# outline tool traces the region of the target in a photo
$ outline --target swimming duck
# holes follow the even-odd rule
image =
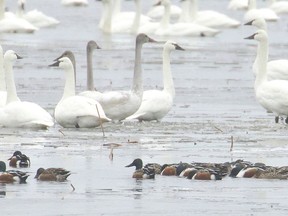
[[[66,181],[68,176],[71,175],[70,171],[67,170],[62,168],[50,168],[46,169],[42,168],[39,168],[34,178],[38,179],[36,180],[47,181],[56,181],[61,182]]]
[[[5,162],[1,161],[0,162],[0,172],[3,172],[0,175],[0,183],[12,183],[16,182],[21,183],[26,183],[26,179],[27,179],[29,175],[25,172],[20,171],[16,170],[6,170],[6,166]]]
[[[177,164],[164,164],[163,166],[162,164],[161,172],[160,174],[164,176],[176,176],[177,174]]]
[[[9,166],[14,167],[18,167],[16,166],[23,167],[29,167],[30,165],[30,158],[28,157],[24,154],[23,154],[19,151],[15,151],[12,156],[8,159],[9,161]]]
[[[141,179],[154,179],[155,177],[155,169],[151,166],[145,166],[143,169],[143,164],[142,159],[138,158],[137,158],[130,164],[125,167],[130,167],[134,166],[136,167],[135,171],[132,176],[132,178]]]
[[[197,170],[199,169],[192,168],[189,173],[187,177],[188,179],[199,180],[222,180],[222,178],[221,174],[213,170],[203,169]]]

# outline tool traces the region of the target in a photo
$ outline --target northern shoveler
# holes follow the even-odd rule
[[[143,169],[143,163],[141,159],[139,158],[137,158],[130,164],[125,167],[130,167],[134,166],[136,167],[135,172],[134,172],[132,177],[138,179],[154,179],[155,177],[155,172],[154,163],[152,167],[151,163],[150,165],[146,165]]]
[[[187,177],[188,179],[203,180],[222,180],[222,178],[221,174],[213,170],[203,169],[197,170],[199,169],[192,168],[189,173]]]
[[[42,168],[39,168],[34,178],[38,179],[36,180],[47,181],[57,181],[61,182],[66,181],[68,176],[71,174],[70,171],[67,170],[62,168],[50,168],[46,169]]]
[[[0,174],[0,183],[12,183],[16,182],[21,183],[26,183],[26,179],[27,179],[29,175],[25,172],[20,171],[16,170],[6,170],[6,166],[5,162],[1,161],[0,162],[0,172],[2,172],[2,174]]]
[[[29,167],[30,165],[30,158],[28,157],[24,154],[23,154],[19,151],[15,151],[12,156],[8,159],[9,161],[9,166],[14,167]]]

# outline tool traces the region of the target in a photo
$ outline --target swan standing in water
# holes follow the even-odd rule
[[[0,0],[0,32],[11,33],[32,33],[38,30],[39,29],[26,20],[17,16],[11,12],[5,12],[5,0]]]
[[[144,34],[138,34],[136,38],[135,58],[134,73],[133,82],[131,90],[125,91],[116,91],[104,92],[101,96],[98,101],[102,106],[108,118],[112,119],[114,121],[120,121],[126,118],[136,112],[139,108],[141,104],[142,100],[143,91],[142,80],[141,54],[142,47],[144,43],[153,42],[156,41]]]
[[[22,18],[26,20],[30,23],[38,28],[56,26],[54,25],[58,25],[60,22],[56,19],[52,17],[50,17],[39,11],[35,9],[26,13],[25,12],[25,6],[26,0],[18,0],[18,7],[17,14],[19,18]]]
[[[144,91],[141,105],[137,112],[131,116],[125,119],[128,119],[126,120],[137,119],[140,121],[144,120],[145,121],[150,121],[154,120],[159,121],[169,112],[172,107],[175,96],[175,91],[172,74],[171,75],[170,60],[170,54],[172,50],[185,50],[175,43],[171,41],[167,41],[164,46],[163,53],[163,80],[164,88],[162,91],[158,90],[152,90]]]
[[[268,80],[272,80],[279,79],[288,80],[288,60],[286,59],[280,59],[278,60],[273,60],[268,62],[267,65],[267,78]],[[259,29],[265,30],[267,33],[267,26],[266,22],[264,18],[257,18],[245,24],[246,25],[250,25],[254,26]],[[258,71],[258,65],[259,53],[257,53],[256,58],[253,64],[253,72],[255,76],[257,75]]]
[[[274,11],[269,8],[263,8],[257,9],[257,4],[256,0],[248,0],[248,10],[245,14],[244,17],[244,21],[247,22],[248,22],[257,18],[261,17],[265,19],[267,21],[276,21],[280,18],[279,17]]]
[[[75,95],[75,80],[73,67],[72,63],[68,57],[63,57],[59,59],[53,64],[49,66],[54,67],[59,67],[64,69],[66,78],[63,96],[57,105],[55,109],[55,118],[58,123],[63,127],[68,128],[87,128],[98,127],[102,123],[110,121],[106,116],[100,104],[95,100],[86,97]]]
[[[5,73],[3,65],[3,49],[1,45],[0,46],[0,108],[6,105],[7,92],[6,90]]]
[[[4,62],[5,76],[7,88],[7,99],[6,106],[0,109],[0,125],[4,127],[15,127],[42,128],[46,128],[54,125],[53,119],[49,113],[42,108],[37,104],[29,102],[23,102],[18,98],[15,85],[13,71],[13,63],[16,59],[20,59],[21,57],[17,55],[13,50],[9,50],[5,52],[4,58]]]
[[[288,80],[273,80],[267,81],[267,71],[268,49],[268,37],[266,31],[262,30],[258,30],[257,32],[249,37],[244,39],[253,39],[258,41],[258,45],[257,52],[259,54],[258,65],[258,71],[255,82],[255,86],[256,98],[260,105],[262,105],[265,109],[270,111],[275,114],[275,122],[277,123],[279,119],[279,116],[283,116],[288,117]],[[287,118],[286,121],[287,124]]]

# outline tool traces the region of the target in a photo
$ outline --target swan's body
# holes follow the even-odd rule
[[[267,79],[270,80],[274,80],[278,79],[283,80],[281,79],[288,80],[288,60],[286,59],[280,59],[278,60],[273,60],[268,62],[267,65]],[[267,32],[267,26],[266,22],[264,18],[258,18],[254,20],[253,20],[248,23],[245,24],[254,26],[259,29],[261,29]],[[258,71],[258,65],[259,53],[257,53],[256,58],[253,64],[253,72],[255,76],[257,75]]]
[[[193,23],[189,23],[183,22],[180,23],[170,24],[170,1],[168,0],[161,0],[161,4],[165,7],[165,12],[163,17],[159,25],[154,33],[157,35],[161,35],[180,36],[214,36],[220,32],[219,30],[213,29],[208,27]]]
[[[276,21],[280,18],[279,17],[274,11],[269,8],[263,8],[257,9],[257,7],[256,0],[249,0],[248,9],[244,16],[244,21],[247,22],[248,22],[257,18],[261,17],[265,19],[267,21]]]
[[[131,116],[126,119],[128,120],[133,119],[137,119],[140,121],[144,120],[145,121],[151,121],[153,120],[160,121],[170,110],[172,108],[175,95],[175,90],[172,76],[170,66],[170,52],[175,49],[184,50],[176,44],[170,41],[167,41],[164,46],[163,53],[163,78],[164,88],[162,91],[158,90],[152,90],[144,91],[141,105],[137,112]]]
[[[162,5],[158,5],[156,6],[157,5],[153,6],[147,13],[147,17],[148,16],[152,18],[156,18],[155,19],[163,17],[165,10],[164,6]],[[182,9],[179,7],[175,5],[171,5],[171,11],[170,15],[172,18],[176,18],[180,16]]]
[[[288,1],[280,1],[270,0],[269,5],[269,6],[272,10],[278,14],[288,13]]]
[[[17,127],[40,128],[46,128],[54,125],[53,119],[49,113],[42,108],[37,104],[29,102],[22,102],[17,96],[16,87],[14,81],[14,77],[13,73],[12,64],[17,58],[20,58],[13,50],[7,50],[4,56],[4,66],[6,73],[5,75],[7,88],[7,101],[6,106],[0,109],[0,125],[4,127]]]
[[[141,50],[144,43],[151,42],[155,41],[144,34],[139,34],[136,38],[135,60],[134,73],[132,89],[128,91],[114,91],[106,92],[102,93],[101,97],[97,99],[102,106],[107,116],[114,121],[120,121],[126,118],[136,112],[139,108],[141,104],[143,92],[142,79],[141,55]]]
[[[228,9],[235,10],[247,10],[248,8],[248,0],[230,0],[229,4],[228,5]]]
[[[7,92],[6,90],[5,73],[3,65],[3,50],[1,44],[0,47],[0,108],[6,105]]]
[[[86,0],[62,0],[61,3],[62,5],[67,6],[77,6],[75,7],[82,6],[88,6],[88,1]]]
[[[110,0],[104,0],[102,1],[103,5],[103,11],[102,16],[98,25],[101,30],[106,33],[131,33],[135,20],[136,17],[139,16],[139,25],[141,25],[150,21],[150,18],[141,14],[141,7],[140,0],[135,0],[136,6],[136,13],[134,12],[120,12],[118,4],[118,0],[116,2],[116,7],[114,4],[114,10],[113,10],[112,6],[112,1]]]
[[[262,30],[258,30],[256,33],[246,39],[253,39],[258,41],[258,47],[257,51],[259,55],[258,68],[258,73],[256,77],[255,84],[255,88],[256,98],[259,103],[267,110],[272,111],[276,116],[288,116],[288,97],[287,99],[288,91],[288,80],[274,80],[268,81],[266,73],[267,73],[268,46],[268,37],[266,31]]]
[[[240,26],[240,22],[227,16],[227,15],[211,10],[199,11],[198,8],[198,0],[187,0],[185,1],[190,1],[190,12],[192,17],[192,21],[198,24],[213,28],[236,28]]]
[[[100,126],[102,122],[111,121],[106,116],[100,104],[96,101],[92,99],[81,96],[75,96],[75,80],[73,68],[73,64],[68,57],[62,57],[50,66],[57,66],[65,70],[65,75],[66,79],[64,91],[63,95],[60,101],[57,105],[55,109],[55,118],[58,123],[63,127],[67,127],[68,128],[72,127],[81,128],[87,128],[96,127]]]

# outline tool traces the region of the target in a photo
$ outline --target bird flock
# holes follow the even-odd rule
[[[89,128],[98,127],[107,122],[116,122],[136,119],[140,121],[161,121],[167,114],[173,106],[175,95],[175,89],[170,64],[170,55],[173,50],[184,51],[185,49],[172,40],[164,41],[157,41],[154,36],[168,36],[215,37],[227,28],[240,28],[241,22],[213,10],[198,10],[198,0],[183,0],[180,7],[171,4],[170,0],[160,0],[145,16],[141,12],[141,0],[135,0],[136,12],[120,12],[120,0],[102,0],[103,8],[102,15],[98,27],[102,32],[110,34],[118,33],[127,34],[135,34],[135,57],[132,86],[129,90],[103,92],[96,90],[93,80],[93,52],[102,48],[93,40],[87,42],[87,89],[77,94],[75,89],[76,85],[76,60],[72,51],[67,50],[51,62],[50,67],[62,69],[65,74],[65,80],[62,97],[55,107],[53,116],[37,104],[32,102],[22,101],[17,95],[17,91],[14,79],[13,68],[14,62],[22,59],[21,55],[12,50],[8,50],[4,53],[0,45],[0,126],[11,128],[47,128],[55,125],[55,121],[64,128]],[[276,124],[282,118],[288,124],[288,101],[286,95],[288,95],[288,60],[284,59],[268,61],[269,49],[267,26],[266,22],[275,22],[280,19],[279,14],[288,12],[288,6],[285,2],[269,1],[269,7],[258,9],[255,0],[232,0],[227,7],[232,10],[247,10],[243,17],[246,27],[250,25],[256,28],[256,32],[244,39],[255,40],[258,44],[255,61],[251,69],[255,77],[254,87],[256,99],[264,109],[274,114]],[[136,159],[126,167],[136,166],[136,170],[132,177],[139,179],[146,178],[155,178],[155,174],[181,176],[191,179],[219,180],[226,176],[237,177],[249,177],[274,179],[287,179],[287,167],[273,167],[260,163],[255,164],[240,160],[230,163],[219,164],[209,163],[182,163],[161,165],[157,164],[148,164],[143,167],[142,159]],[[40,28],[60,25],[59,21],[36,10],[25,12],[25,0],[19,0],[16,14],[4,10],[6,1],[2,0],[0,4],[0,33],[32,33]],[[163,43],[163,90],[143,90],[141,59],[143,46],[148,43],[155,44]],[[39,168],[35,177],[39,180],[45,180],[64,181],[72,173],[62,168]],[[15,170],[6,170],[6,162],[0,161],[1,173],[0,182],[12,182],[18,177],[20,184],[25,182],[29,174]],[[30,166],[30,159],[17,150],[9,160],[12,167]],[[68,6],[88,6],[88,1],[73,1],[63,0],[62,4]]]

